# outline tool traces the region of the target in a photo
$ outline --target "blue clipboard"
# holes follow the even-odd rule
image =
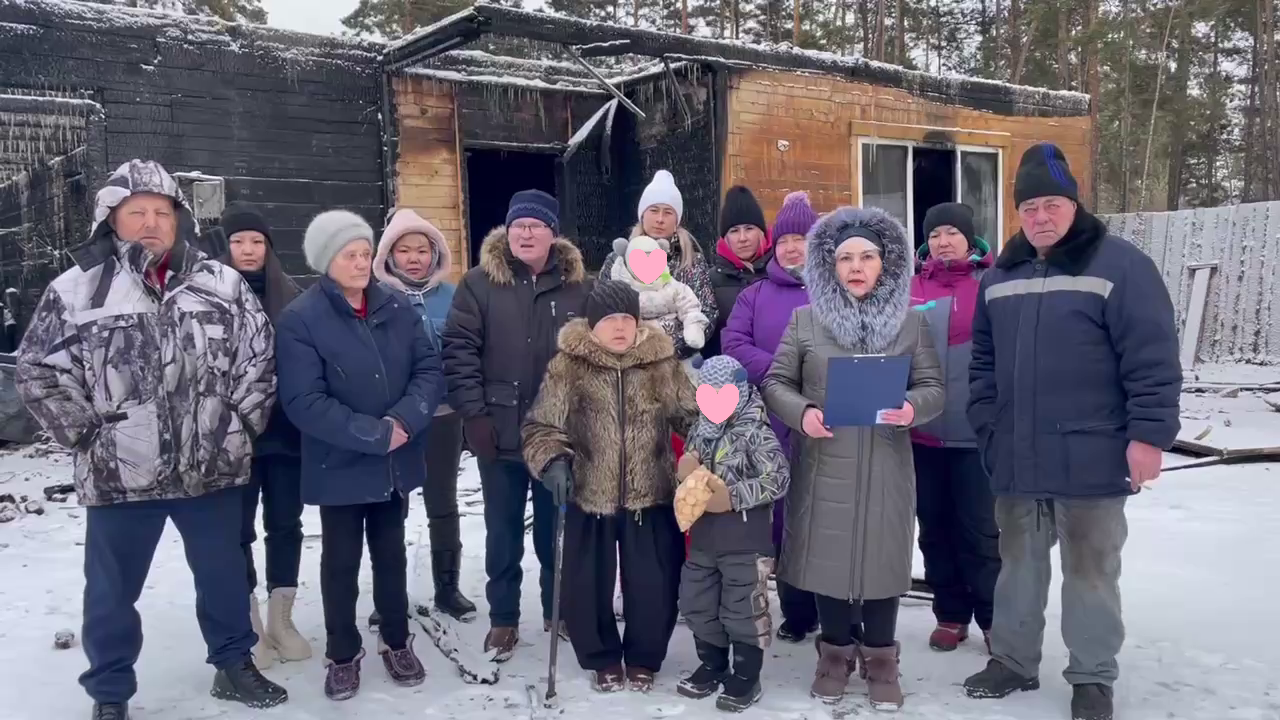
[[[862,355],[858,356],[832,357],[828,360],[826,393],[823,410],[824,423],[828,428],[842,427],[875,426],[880,411],[901,408],[905,400],[911,361],[911,356]]]

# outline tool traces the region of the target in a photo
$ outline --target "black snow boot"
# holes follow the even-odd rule
[[[1020,675],[997,660],[991,659],[984,670],[971,676],[964,681],[964,688],[969,697],[979,699],[997,699],[1007,697],[1015,692],[1037,690],[1041,687],[1037,677],[1028,678]]]
[[[461,622],[471,622],[476,618],[477,607],[459,591],[459,584],[461,553],[453,550],[433,550],[431,554],[435,594],[434,602],[435,608]]]
[[[716,702],[717,709],[729,712],[742,712],[757,702],[762,694],[760,676],[764,654],[763,648],[741,643],[733,643],[733,672],[723,681],[723,689]]]
[[[95,703],[93,709],[91,716],[91,720],[130,720],[130,717],[127,704],[123,703]]]
[[[261,674],[250,658],[246,658],[240,662],[217,670],[210,695],[218,699],[239,702],[253,709],[263,709],[280,705],[288,700],[287,691],[281,686],[271,681]]]
[[[368,625],[371,630],[377,631],[380,625],[380,616],[375,609],[370,615],[368,619]]]
[[[779,640],[794,644],[802,642],[815,628],[800,628],[790,621],[784,619],[777,631],[776,635]]]
[[[681,679],[676,689],[680,695],[693,699],[699,699],[708,697],[716,692],[729,672],[729,649],[717,646],[699,639],[695,638],[695,645],[698,657],[702,664],[691,674]]]
[[[1078,684],[1073,687],[1073,694],[1071,706],[1073,720],[1113,720],[1113,687],[1101,684]]]

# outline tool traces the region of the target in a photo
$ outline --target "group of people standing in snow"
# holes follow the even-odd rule
[[[518,648],[526,504],[531,493],[544,631],[564,636],[598,691],[649,691],[663,666],[679,614],[691,627],[700,667],[678,681],[678,693],[739,712],[760,699],[764,652],[774,637],[798,644],[817,631],[813,697],[838,702],[856,673],[879,710],[902,707],[897,599],[909,590],[916,519],[937,621],[930,646],[954,651],[976,619],[992,658],[964,684],[970,697],[998,697],[1037,687],[1052,544],[1063,542],[1063,622],[1076,720],[1109,720],[1123,629],[1118,588],[1126,498],[1160,473],[1160,454],[1177,434],[1180,379],[1172,305],[1153,263],[1078,205],[1076,184],[1060,149],[1037,144],[1020,161],[1014,192],[1022,227],[993,259],[966,206],[951,202],[929,209],[918,254],[901,223],[877,208],[838,208],[820,217],[802,192],[788,195],[771,228],[748,188],[732,187],[723,200],[713,253],[683,229],[683,199],[671,173],[659,170],[638,201],[638,222],[591,280],[574,241],[560,236],[558,202],[539,190],[513,195],[505,222],[482,240],[478,263],[453,287],[448,243],[431,222],[404,208],[394,213],[379,240],[365,220],[345,211],[323,212],[307,228],[303,250],[319,281],[303,292],[280,270],[263,217],[248,205],[232,205],[222,220],[232,251],[218,264],[194,249],[195,223],[173,179],[155,162],[126,162],[99,193],[93,234],[41,300],[19,353],[18,385],[30,410],[57,442],[75,450],[76,490],[88,510],[83,644],[91,666],[81,678],[100,718],[127,718],[142,635],[135,605],[166,519],[180,531],[197,585],[197,613],[215,671],[213,695],[261,708],[283,703],[288,693],[259,672],[268,659],[305,660],[312,651],[291,620],[301,549],[302,504],[320,505],[327,696],[341,700],[357,693],[364,654],[356,612],[362,546],[370,547],[378,653],[393,682],[415,686],[426,676],[409,633],[405,525],[409,492],[424,488],[438,610],[467,621],[477,610],[459,591],[458,468],[463,440],[478,462],[484,503],[488,653],[503,662]],[[910,357],[907,397],[872,427],[829,427],[823,417],[829,358],[872,354]],[[266,535],[267,621],[259,623],[251,547],[260,496]],[[719,423],[699,410],[695,387],[736,388],[738,401]],[[698,515],[677,518],[676,497],[705,488]],[[776,571],[782,623],[773,629],[767,582]],[[664,250],[666,267],[640,273],[634,261]],[[613,604],[619,572],[625,625],[619,635]],[[552,551],[558,516],[565,546],[559,569]],[[561,613],[552,612],[556,571],[562,584]]]

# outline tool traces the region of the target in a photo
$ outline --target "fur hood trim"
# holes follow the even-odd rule
[[[561,330],[558,337],[558,347],[562,352],[581,359],[595,366],[611,370],[620,370],[656,363],[674,356],[674,347],[670,338],[654,323],[646,321],[640,323],[635,344],[625,354],[612,353],[597,342],[591,332],[585,318],[570,320]]]
[[[505,226],[498,226],[489,232],[483,241],[480,253],[480,266],[490,281],[497,285],[515,285],[515,276],[511,264],[516,261],[510,254],[507,241],[507,231]],[[582,283],[586,278],[586,270],[581,251],[569,240],[562,237],[555,237],[551,250],[556,253],[556,262],[566,282],[573,283]]]
[[[882,209],[842,207],[822,217],[807,236],[807,259],[803,274],[815,317],[843,349],[852,352],[874,354],[883,352],[895,339],[909,310],[912,254],[904,227]],[[835,264],[836,238],[849,227],[865,227],[875,232],[884,241],[883,268],[880,276],[867,298],[856,300],[839,281]]]

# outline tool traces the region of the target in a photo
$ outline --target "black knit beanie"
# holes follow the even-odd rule
[[[1029,148],[1022,156],[1015,178],[1014,194],[1015,204],[1019,205],[1028,200],[1041,197],[1052,196],[1066,197],[1074,202],[1078,202],[1078,185],[1060,148],[1050,143],[1040,143]]]
[[[763,210],[752,193],[747,187],[739,185],[731,187],[727,192],[722,203],[719,221],[719,237],[724,238],[731,228],[741,225],[751,225],[757,227],[763,232],[767,233],[767,227]]]
[[[639,321],[640,303],[638,292],[625,282],[613,280],[604,280],[596,284],[586,301],[586,311],[588,326],[592,329],[602,318],[615,314],[629,314]]]
[[[261,233],[270,245],[271,241],[270,228],[263,217],[254,205],[244,202],[237,202],[229,204],[225,209],[219,224],[228,238],[236,232],[252,230]]]
[[[926,212],[923,222],[923,239],[927,240],[934,229],[943,226],[951,226],[962,232],[971,248],[974,244],[975,231],[973,210],[968,205],[961,203],[943,203],[932,207]]]

